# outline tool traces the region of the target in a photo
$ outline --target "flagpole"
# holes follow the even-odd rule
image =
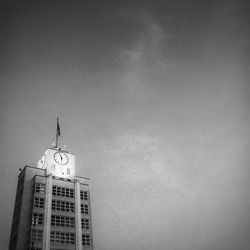
[[[56,135],[56,143],[55,147],[58,148],[58,131],[59,123],[59,119],[57,116],[57,122]]]

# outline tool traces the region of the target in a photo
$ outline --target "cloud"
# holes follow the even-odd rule
[[[157,187],[161,183],[167,188],[180,188],[182,182],[181,177],[178,173],[180,166],[180,161],[176,153],[157,136],[147,134],[146,132],[136,133],[125,133],[125,132],[108,144],[102,142],[100,145],[100,150],[102,153],[102,158],[108,162],[111,174],[116,176],[121,181],[130,185],[134,185],[138,186],[146,181]]]
[[[151,15],[147,13],[143,13],[142,15],[137,16],[135,21],[141,23],[143,28],[139,36],[135,40],[132,47],[123,51],[122,52],[122,56],[126,66],[124,67],[127,69],[124,74],[122,82],[124,92],[131,96],[138,98],[142,98],[147,99],[154,93],[154,86],[158,82],[154,82],[156,74],[162,69],[166,67],[165,60],[163,56],[163,51],[166,45],[168,39],[172,39],[173,37],[167,34],[163,28],[159,23],[155,21]]]

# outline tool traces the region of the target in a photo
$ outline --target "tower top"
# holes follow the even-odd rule
[[[47,148],[46,150],[38,162],[37,167],[42,169],[46,169],[47,173],[60,178],[66,178],[71,179],[75,177],[75,156],[72,154],[66,151],[53,147],[55,148]]]
[[[60,148],[59,143],[59,138],[61,135],[61,131],[59,123],[59,119],[57,116],[56,133],[56,143],[51,148],[47,148],[45,152],[42,156],[37,165],[38,168],[46,169],[48,174],[62,178],[74,178],[75,174],[75,156],[72,154]]]

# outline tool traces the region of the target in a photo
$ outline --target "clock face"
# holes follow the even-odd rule
[[[56,152],[54,155],[54,158],[57,163],[61,165],[65,165],[69,162],[69,158],[67,154],[63,152],[58,152],[60,151]]]
[[[46,156],[47,155],[43,154],[40,160],[41,166],[43,168],[45,163],[46,157]]]

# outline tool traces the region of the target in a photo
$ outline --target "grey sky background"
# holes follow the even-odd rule
[[[0,60],[0,124],[1,158],[0,207],[1,214],[0,233],[0,249],[7,249],[9,239],[18,172],[18,168],[28,165],[35,166],[46,147],[50,147],[55,139],[56,117],[60,118],[62,136],[61,143],[77,157],[76,174],[91,177],[91,190],[94,242],[95,250],[168,250],[250,250],[249,233],[250,229],[249,158],[249,98],[250,94],[249,77],[249,1],[155,1],[72,1],[28,2],[3,6],[1,17]]]

